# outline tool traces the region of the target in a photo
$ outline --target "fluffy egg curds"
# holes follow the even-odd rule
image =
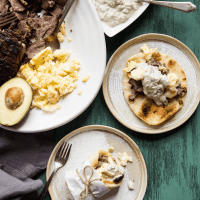
[[[32,103],[32,107],[36,107],[43,110],[43,111],[52,112],[60,108],[60,106],[56,104],[59,101],[60,97],[72,92],[77,86],[74,82],[78,80],[78,72],[80,68],[80,62],[75,59],[68,62],[69,57],[70,53],[65,50],[57,50],[53,52],[50,47],[46,48],[32,58],[30,62],[21,66],[17,75],[17,76],[21,77],[27,81],[33,90],[34,94]]]

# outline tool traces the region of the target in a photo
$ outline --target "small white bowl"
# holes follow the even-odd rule
[[[142,3],[142,4],[134,13],[127,21],[121,24],[114,27],[111,27],[105,23],[106,22],[101,21],[102,25],[104,31],[107,36],[112,37],[114,36],[126,28],[131,24],[146,10],[149,5],[149,3]],[[95,5],[94,6],[95,8]]]

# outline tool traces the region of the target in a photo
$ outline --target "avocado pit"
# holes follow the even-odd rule
[[[24,101],[24,91],[19,87],[13,87],[11,88],[10,88],[6,91],[5,96],[5,103],[7,108],[11,110],[15,110],[16,109],[22,105]]]

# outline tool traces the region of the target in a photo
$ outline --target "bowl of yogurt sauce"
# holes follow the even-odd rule
[[[112,37],[127,27],[132,23],[145,11],[149,4],[147,3],[137,3],[136,0],[92,0],[100,19],[102,23],[103,29],[106,35],[110,37]]]

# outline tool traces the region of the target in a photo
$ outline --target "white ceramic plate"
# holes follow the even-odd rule
[[[185,122],[193,113],[196,109],[199,103],[200,91],[200,65],[198,60],[188,47],[176,39],[172,37],[166,35],[158,34],[145,34],[132,39],[125,43],[117,49],[110,59],[107,65],[103,83],[103,91],[104,97],[109,109],[116,118],[123,124],[127,127],[133,130],[144,133],[148,133],[152,134],[161,133],[171,130],[179,126]],[[187,83],[187,93],[186,100],[182,109],[175,114],[171,119],[158,126],[151,126],[147,124],[138,118],[132,111],[126,101],[123,94],[123,89],[122,78],[123,74],[122,70],[126,65],[127,60],[133,55],[139,53],[141,48],[143,44],[147,44],[151,48],[157,48],[159,52],[168,54],[174,58],[181,66],[186,73]]]
[[[128,164],[125,170],[125,176],[122,185],[118,188],[112,190],[101,198],[98,200],[142,200],[146,191],[147,183],[147,171],[145,162],[141,152],[138,147],[132,139],[122,132],[116,129],[105,126],[87,126],[76,130],[67,135],[57,144],[52,153],[49,160],[47,167],[46,176],[48,181],[50,174],[54,168],[54,159],[56,153],[63,141],[67,141],[72,144],[70,155],[68,161],[64,167],[59,170],[53,179],[49,187],[49,190],[52,200],[73,200],[73,199],[66,185],[64,177],[66,171],[78,168],[80,165],[88,159],[88,157],[99,149],[108,150],[109,145],[110,146],[114,147],[114,152],[113,154],[115,158],[118,152],[124,153],[122,152],[126,151],[133,158],[133,162]],[[134,180],[134,190],[130,191],[127,186],[128,180]]]
[[[118,25],[114,27],[112,27],[108,26],[105,22],[101,21],[102,23],[103,29],[106,35],[110,37],[113,37],[114,36],[126,28],[131,24],[146,10],[149,5],[149,3],[142,3],[142,4],[139,8],[139,9],[135,11],[135,12],[125,23]]]
[[[61,44],[61,49],[65,49],[71,52],[70,59],[77,58],[81,63],[81,68],[79,72],[79,80],[77,81],[78,87],[72,93],[68,95],[63,99],[58,102],[58,105],[61,105],[61,109],[58,110],[51,114],[42,111],[38,109],[32,109],[23,120],[20,124],[13,127],[2,127],[10,130],[22,132],[36,132],[49,130],[63,125],[67,123],[72,120],[83,112],[92,102],[96,96],[99,90],[102,83],[105,68],[106,64],[106,50],[105,39],[100,20],[92,4],[91,0],[77,0],[65,19],[66,25],[66,37],[64,43]],[[86,83],[82,82],[82,78],[87,74],[91,75],[90,79]],[[78,95],[77,92],[80,88],[82,91],[82,95]],[[73,42],[68,42],[66,38],[71,38]]]

